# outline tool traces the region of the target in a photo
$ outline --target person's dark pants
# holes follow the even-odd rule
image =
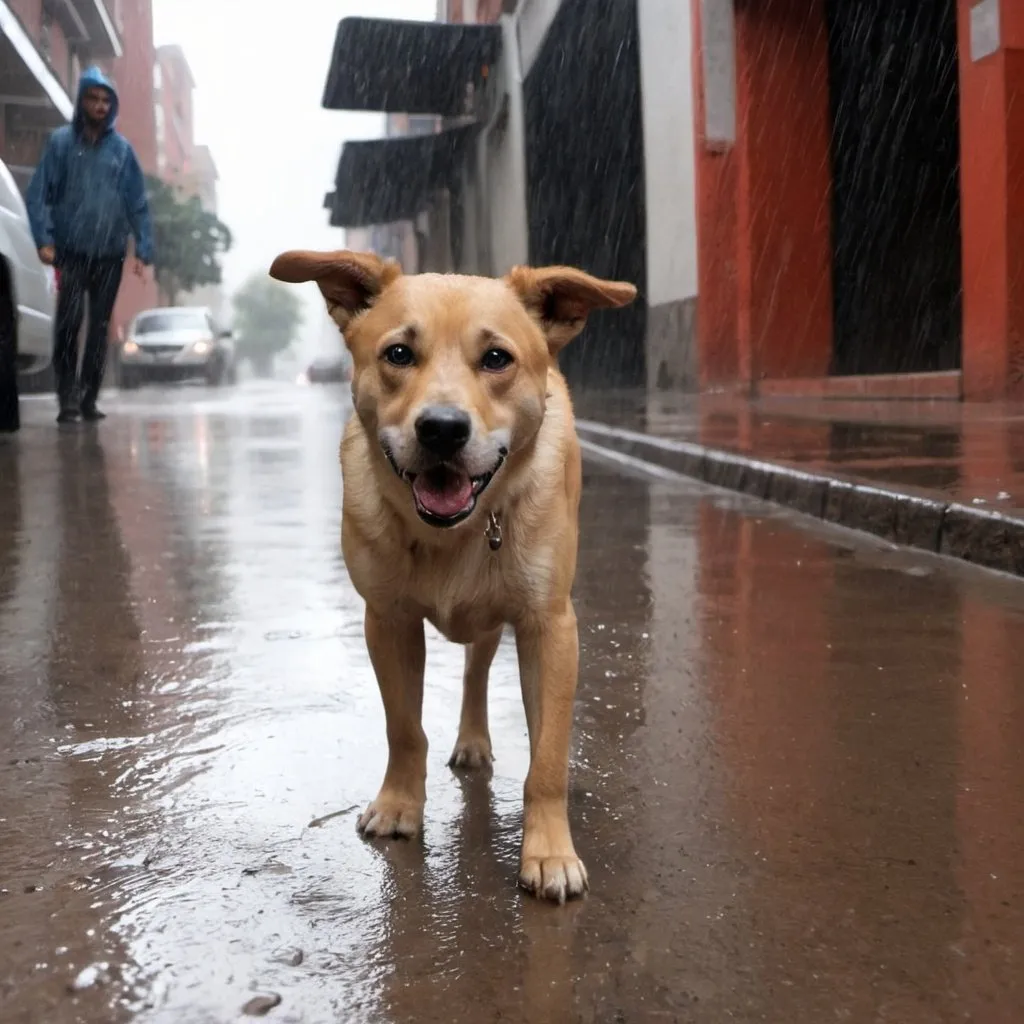
[[[101,386],[107,358],[109,324],[120,285],[124,258],[89,258],[76,255],[63,256],[59,263],[60,279],[56,318],[53,364],[57,383],[57,395],[62,410],[75,408],[76,391],[83,411],[94,408]],[[86,295],[89,301],[89,319],[80,382],[77,378],[78,337],[83,320]]]

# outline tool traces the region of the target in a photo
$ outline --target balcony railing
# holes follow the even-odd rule
[[[121,37],[106,0],[43,0],[53,16],[60,23],[67,39],[89,58],[104,59],[120,57],[123,52]]]

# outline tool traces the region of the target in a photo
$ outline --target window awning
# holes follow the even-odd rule
[[[361,18],[345,18],[339,23],[322,106],[331,109],[459,116],[467,112],[467,86],[481,81],[501,54],[501,30],[500,25],[470,25]]]
[[[325,206],[331,209],[330,225],[338,227],[357,227],[413,219],[426,208],[432,193],[449,185],[457,172],[466,146],[478,131],[477,125],[470,124],[429,135],[389,138],[345,143],[339,161],[334,192],[325,197]]]

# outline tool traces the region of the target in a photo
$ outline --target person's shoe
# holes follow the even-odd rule
[[[95,406],[82,407],[81,413],[82,419],[88,422],[97,422],[106,418],[106,414],[101,411]]]
[[[80,417],[78,410],[71,408],[62,408],[58,414],[57,421],[60,424],[77,423]]]

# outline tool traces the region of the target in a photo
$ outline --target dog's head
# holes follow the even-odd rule
[[[410,488],[410,508],[432,527],[452,527],[470,518],[479,499],[506,462],[533,441],[544,417],[549,371],[560,349],[581,331],[591,309],[624,306],[637,295],[633,284],[603,281],[569,267],[515,268],[503,279],[430,274],[404,276],[398,264],[364,253],[290,251],[276,258],[270,276],[285,282],[316,281],[353,357],[353,394],[356,412],[371,439],[375,438],[393,471]]]

